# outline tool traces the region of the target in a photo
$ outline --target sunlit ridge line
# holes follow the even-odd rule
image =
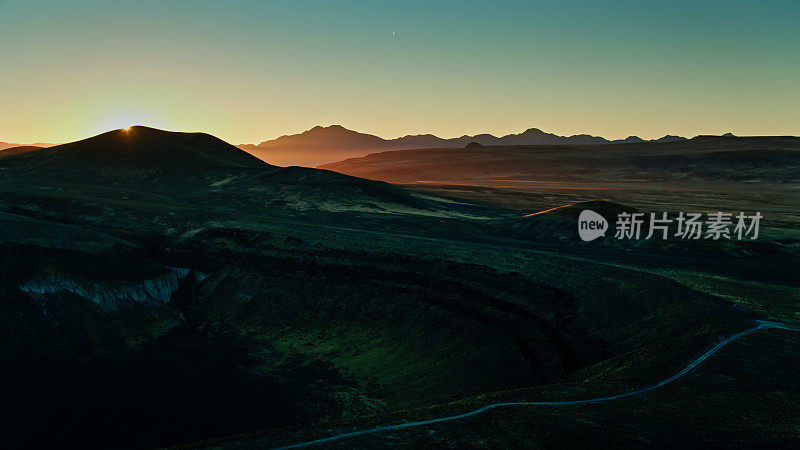
[[[565,205],[559,206],[545,210],[525,215],[521,216],[524,217],[529,217],[537,215],[542,214],[556,210],[583,203],[587,203],[589,201],[581,201],[579,202],[572,203]]]

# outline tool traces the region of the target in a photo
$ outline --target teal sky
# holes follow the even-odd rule
[[[728,132],[743,135],[800,134],[800,1],[433,1],[133,1],[0,1],[0,142],[63,142],[135,123],[182,131],[207,131],[233,143],[254,143],[321,125],[336,124],[386,137],[429,132],[445,137],[485,132],[499,135],[535,127],[560,134],[589,133],[616,139],[634,134],[646,138]]]

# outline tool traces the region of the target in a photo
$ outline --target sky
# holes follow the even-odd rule
[[[446,137],[480,133],[508,134],[534,127],[564,135],[587,133],[613,139],[634,135],[649,139],[669,134],[800,135],[800,1],[682,1],[500,1],[437,0],[365,1],[139,1],[135,2],[0,0],[0,142],[68,142],[112,129],[138,124],[171,130],[208,132],[235,144],[255,143],[322,125],[336,124],[388,138],[424,132]]]

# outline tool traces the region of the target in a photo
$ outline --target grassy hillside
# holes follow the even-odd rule
[[[0,266],[0,392],[11,404],[0,418],[9,430],[0,439],[6,446],[155,447],[175,445],[272,446],[370,426],[462,412],[491,401],[582,398],[616,393],[663,380],[724,337],[751,327],[754,318],[799,323],[796,241],[776,233],[786,227],[777,221],[762,243],[704,243],[700,249],[669,241],[654,244],[581,242],[573,237],[578,206],[551,209],[570,193],[526,194],[476,190],[486,202],[472,203],[456,190],[420,191],[323,170],[271,167],[205,135],[136,130],[145,134],[128,146],[105,145],[128,138],[116,131],[95,140],[0,159]],[[738,353],[721,353],[719,364],[662,391],[614,406],[550,411],[530,410],[498,411],[468,422],[397,434],[399,441],[377,435],[341,445],[528,446],[597,441],[630,445],[656,443],[673,434],[688,444],[780,443],[798,435],[792,424],[797,391],[788,357],[770,360],[757,349],[789,354],[795,341],[770,334]],[[634,208],[630,203],[603,201],[590,206],[603,213]],[[549,206],[550,212],[524,217],[519,204]],[[753,385],[753,373],[760,373],[769,383]]]

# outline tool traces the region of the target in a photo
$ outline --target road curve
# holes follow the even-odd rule
[[[420,426],[461,419],[477,415],[494,408],[509,406],[567,406],[606,402],[642,394],[668,384],[685,375],[723,347],[733,341],[742,337],[761,330],[770,329],[781,329],[793,331],[800,331],[800,329],[790,327],[782,323],[758,320],[755,327],[733,335],[725,339],[692,362],[679,372],[666,379],[655,384],[620,394],[584,400],[560,401],[530,401],[493,403],[463,414],[385,426],[340,434],[324,438],[278,447],[273,450],[289,449],[313,446],[330,442],[368,434]]]

